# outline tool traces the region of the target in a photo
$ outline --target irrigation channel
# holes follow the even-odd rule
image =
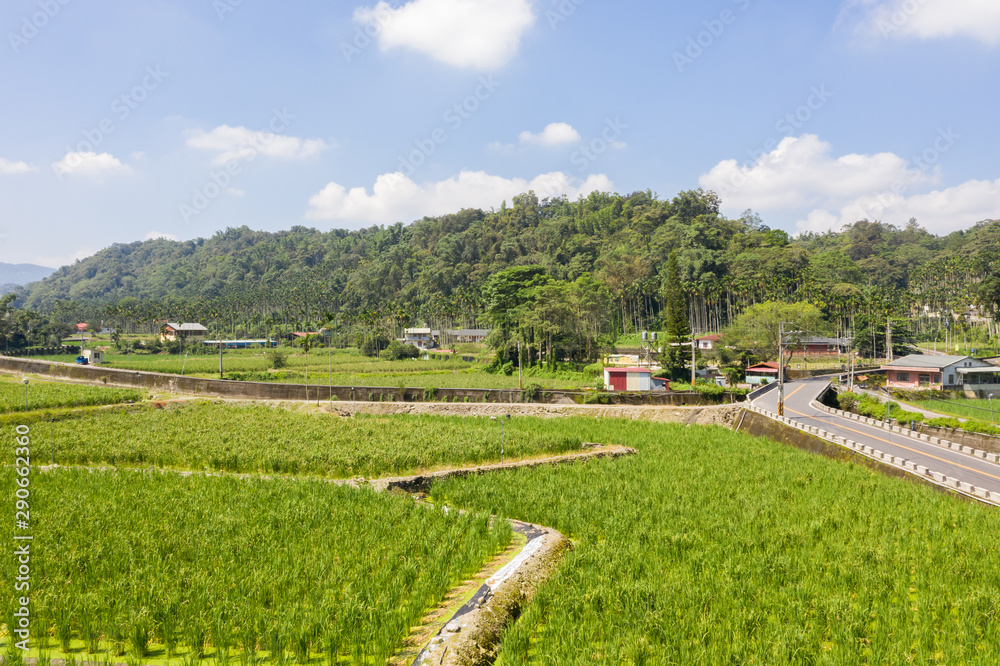
[[[565,550],[571,547],[569,539],[552,528],[509,519],[514,532],[524,538],[525,543],[514,556],[490,573],[478,589],[419,650],[411,666],[464,666],[474,663],[492,663],[497,656],[502,631],[519,616],[538,588],[554,571]],[[455,468],[411,476],[368,479],[326,479],[330,483],[358,488],[369,487],[380,492],[405,492],[420,503],[433,484],[446,479],[523,468],[576,463],[601,458],[614,458],[634,455],[638,452],[630,447],[584,444],[585,451],[555,456],[497,464]],[[90,467],[88,469],[103,469],[137,473],[178,473],[182,476],[197,476],[246,478],[277,480],[285,477],[221,472],[206,472]],[[75,467],[53,465],[39,467],[41,472],[52,473]],[[446,595],[449,599],[453,592],[467,586],[470,581],[464,581]]]

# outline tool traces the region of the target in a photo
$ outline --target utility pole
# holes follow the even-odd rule
[[[893,360],[892,333],[891,330],[891,320],[887,315],[886,334],[886,353],[887,363],[891,363]]]
[[[523,389],[522,378],[522,357],[521,342],[522,341],[518,340],[518,366],[519,386],[519,390]]]
[[[779,322],[779,329],[778,369],[778,395],[777,410],[778,416],[784,416],[784,368],[783,358],[784,350],[784,333],[783,326],[785,322]]]
[[[853,392],[854,376],[854,368],[855,356],[853,350],[853,336],[848,337],[849,345],[848,343],[849,363],[848,386],[848,392]]]
[[[219,367],[220,379],[224,379],[223,362],[223,349],[224,345],[222,340],[220,338],[219,343]]]
[[[691,381],[692,385],[692,389],[694,389],[696,382],[696,339],[692,336],[692,340],[691,342],[692,346],[691,375],[692,379]]]

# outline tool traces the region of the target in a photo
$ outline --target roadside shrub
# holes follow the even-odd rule
[[[837,394],[837,404],[842,411],[851,412],[857,407],[860,399],[859,395],[851,392],[845,392]]]
[[[914,425],[922,422],[925,417],[922,413],[894,409],[892,415],[894,419],[902,425]]]
[[[724,388],[713,383],[699,383],[694,386],[695,391],[703,396],[710,397],[719,397],[724,394],[725,390]]]
[[[423,400],[426,402],[434,401],[437,396],[437,388],[431,388],[425,388],[423,392]]]
[[[535,383],[530,383],[523,388],[522,395],[522,402],[532,402],[536,400],[540,394],[541,386]]]
[[[941,417],[937,418],[933,418],[926,421],[926,425],[934,427],[956,429],[961,429],[962,423],[957,418],[951,417]]]
[[[960,424],[960,426],[964,431],[989,435],[1000,435],[1000,428],[990,424],[980,421],[970,420]]]
[[[602,392],[586,395],[583,401],[584,404],[610,404],[611,400],[610,394]]]

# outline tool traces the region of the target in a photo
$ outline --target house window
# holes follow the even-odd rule
[[[928,386],[930,383],[930,374],[920,374],[919,377],[919,384],[922,386]]]
[[[954,385],[954,376],[953,374],[949,374],[948,377],[948,385]]]
[[[897,381],[902,382],[910,382],[910,377],[909,372],[897,372]]]

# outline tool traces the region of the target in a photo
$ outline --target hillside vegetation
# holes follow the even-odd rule
[[[737,220],[720,215],[717,195],[699,190],[682,192],[668,202],[647,191],[618,195],[596,193],[574,202],[522,194],[496,211],[468,210],[403,225],[323,232],[299,226],[276,234],[233,227],[206,239],[177,242],[161,239],[113,246],[57,272],[20,293],[21,307],[53,315],[67,322],[104,320],[127,330],[155,330],[163,319],[201,321],[220,334],[264,336],[277,325],[301,329],[336,320],[339,327],[393,336],[407,325],[503,327],[490,310],[530,305],[518,316],[538,319],[529,338],[537,344],[552,333],[546,326],[584,331],[574,345],[591,351],[598,341],[661,324],[667,260],[676,251],[680,278],[688,301],[692,328],[697,331],[719,330],[749,306],[767,301],[809,301],[817,304],[837,330],[885,328],[885,315],[905,316],[917,312],[969,314],[970,303],[994,312],[1000,299],[1000,221],[986,221],[944,237],[933,236],[912,220],[902,228],[876,221],[860,221],[837,232],[790,237],[786,232],[770,228],[750,210]],[[503,289],[511,283],[534,292],[515,303],[505,302]],[[519,267],[521,275],[502,274]]]

